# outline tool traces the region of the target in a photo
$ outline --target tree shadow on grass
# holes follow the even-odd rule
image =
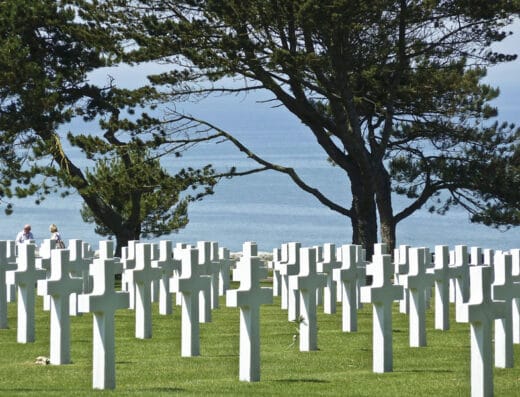
[[[447,369],[433,369],[423,368],[421,369],[407,369],[395,370],[392,372],[401,373],[454,373],[455,371]]]
[[[184,392],[188,390],[182,388],[168,387],[154,387],[152,388],[147,388],[142,391],[151,392],[166,392],[170,393],[177,392]]]
[[[203,357],[210,358],[223,358],[221,357],[235,358],[239,357],[239,354],[204,354]]]
[[[331,383],[329,382],[324,380],[318,379],[277,379],[279,380],[274,380],[275,382],[284,383]]]

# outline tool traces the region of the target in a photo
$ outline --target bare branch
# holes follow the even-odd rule
[[[343,207],[324,196],[319,190],[309,185],[302,180],[293,168],[281,166],[268,161],[260,157],[253,152],[232,135],[210,123],[209,122],[200,120],[190,116],[185,115],[184,118],[208,127],[218,132],[216,135],[224,137],[241,151],[247,155],[247,157],[264,166],[262,170],[273,170],[288,175],[298,187],[311,194],[323,204],[332,210],[350,218],[352,216],[352,212],[348,209]]]

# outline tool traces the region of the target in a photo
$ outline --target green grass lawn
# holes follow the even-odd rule
[[[161,316],[155,303],[153,318],[153,338],[146,340],[134,339],[134,312],[129,310],[118,311],[116,317],[116,389],[112,391],[92,390],[92,314],[71,318],[71,364],[59,366],[33,364],[37,355],[49,356],[49,313],[42,310],[42,299],[37,299],[36,342],[20,345],[16,341],[16,304],[9,303],[9,329],[0,330],[0,396],[23,395],[58,395],[75,396],[109,394],[140,396],[170,395],[176,393],[184,395],[246,395],[271,396],[275,395],[366,396],[468,396],[470,392],[470,345],[469,324],[455,324],[452,311],[450,331],[437,331],[433,329],[433,310],[429,309],[427,320],[427,347],[410,349],[408,339],[408,317],[399,313],[395,303],[393,321],[394,373],[376,374],[372,372],[372,313],[370,304],[359,311],[358,332],[345,334],[341,330],[341,307],[335,315],[324,315],[320,306],[318,317],[318,352],[299,352],[298,343],[292,344],[297,325],[287,321],[287,312],[281,310],[278,297],[273,305],[261,306],[261,382],[250,383],[238,381],[239,327],[239,309],[225,307],[225,299],[221,297],[219,309],[213,311],[211,323],[201,324],[201,356],[183,359],[180,355],[180,308],[175,306],[173,315]],[[494,369],[495,396],[520,396],[520,364],[511,369]],[[520,361],[520,346],[515,345],[515,358]]]

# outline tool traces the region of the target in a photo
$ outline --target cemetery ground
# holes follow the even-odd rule
[[[456,323],[451,306],[451,329],[446,331],[433,330],[433,304],[427,313],[427,347],[409,348],[408,315],[399,313],[397,302],[393,307],[393,372],[378,374],[372,372],[372,306],[367,304],[358,312],[358,332],[348,333],[341,332],[341,303],[335,315],[324,314],[322,307],[318,307],[318,351],[300,352],[294,337],[297,333],[297,323],[287,321],[287,312],[280,309],[279,297],[275,297],[272,305],[263,305],[261,309],[261,381],[248,383],[239,381],[239,309],[225,307],[225,297],[220,297],[220,308],[212,311],[212,322],[200,324],[200,343],[201,355],[197,357],[181,357],[180,328],[181,307],[175,305],[173,315],[159,315],[157,302],[153,304],[153,335],[151,339],[138,339],[134,337],[135,315],[133,310],[118,310],[115,317],[116,350],[116,390],[92,390],[92,314],[71,317],[71,365],[35,365],[36,356],[49,356],[49,312],[42,310],[42,298],[38,296],[36,306],[36,339],[34,343],[21,344],[16,342],[16,303],[9,303],[9,329],[0,329],[0,395],[48,396],[52,395],[81,396],[105,394],[152,396],[177,394],[186,395],[255,395],[386,396],[423,396],[427,395],[452,396],[470,395],[470,337],[469,324]],[[512,369],[494,369],[494,391],[496,396],[520,396],[520,345],[514,345],[516,364]]]

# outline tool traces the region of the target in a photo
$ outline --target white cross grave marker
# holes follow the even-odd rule
[[[512,318],[513,340],[514,344],[520,344],[520,297],[512,298]],[[510,253],[512,257],[512,280],[516,283],[520,283],[520,249],[511,249]]]
[[[229,249],[220,246],[219,251],[220,264],[219,279],[219,296],[224,296],[229,288],[230,284],[230,271],[232,266],[234,262],[231,260],[230,253]]]
[[[67,249],[58,249],[51,252],[50,277],[44,280],[38,280],[37,286],[39,295],[44,296],[50,296],[51,301],[50,316],[50,363],[54,365],[66,364],[70,363],[70,313],[69,306],[71,293],[81,293],[83,284],[82,278],[76,277],[71,277],[70,251]]]
[[[151,282],[151,302],[158,302],[159,300],[160,288],[160,276],[159,278],[153,279]],[[160,251],[159,244],[153,243],[151,245],[151,262],[152,264],[158,259],[160,255]]]
[[[100,241],[100,258],[94,259],[90,267],[90,271],[93,277],[93,288],[91,293],[79,295],[79,310],[84,313],[93,312],[93,389],[115,389],[115,378],[115,331],[114,320],[115,310],[129,308],[129,292],[115,291],[115,275],[123,273],[123,265],[113,255],[113,241]]]
[[[291,242],[286,244],[282,245],[282,257],[283,261],[279,265],[279,269],[282,280],[282,286],[281,307],[288,310],[288,321],[296,321],[299,316],[300,310],[299,306],[300,302],[297,291],[290,288],[289,283],[289,276],[296,275],[299,273],[300,265],[300,252],[301,244],[298,242]]]
[[[272,273],[273,296],[281,296],[281,277],[279,271],[279,264],[282,259],[281,252],[281,248],[274,248],[272,252],[272,261],[268,261],[268,268],[271,269]]]
[[[483,248],[474,246],[470,248],[469,261],[470,266],[479,266],[483,264],[483,258],[482,249]]]
[[[483,264],[486,265],[490,266],[494,266],[494,250],[492,249],[484,249],[483,252]]]
[[[271,288],[261,287],[259,282],[267,277],[267,269],[258,256],[256,243],[244,243],[243,255],[238,263],[236,268],[233,272],[233,279],[240,282],[239,288],[235,290],[228,290],[226,294],[226,303],[228,307],[240,307],[240,345],[239,368],[239,380],[250,382],[260,380],[260,305],[265,304],[271,304],[273,300]],[[251,244],[246,250],[245,244]]]
[[[326,284],[323,291],[323,297],[324,313],[328,314],[332,314],[336,313],[336,283],[334,280],[333,274],[335,270],[341,268],[342,263],[336,259],[336,248],[334,244],[326,243],[323,247],[323,260],[317,263],[317,272],[324,273],[327,275]]]
[[[457,310],[456,317],[457,322],[466,322],[470,323],[471,338],[471,393],[472,397],[484,396],[488,397],[493,395],[493,362],[491,342],[492,334],[491,336],[492,322],[496,319],[505,317],[506,306],[505,302],[494,302],[491,297],[492,268],[488,266],[471,266],[469,269],[470,289],[469,300],[461,305],[460,310]]]
[[[403,298],[403,286],[392,284],[391,280],[394,269],[390,255],[374,255],[370,270],[373,277],[372,285],[361,287],[361,301],[365,303],[373,303],[373,371],[377,373],[390,372],[393,370],[392,344],[392,304],[394,300],[399,300]]]
[[[6,272],[16,270],[16,265],[15,258],[11,256],[8,250],[8,241],[0,241],[0,329],[4,329],[8,328],[8,317],[7,312],[8,308],[7,303],[7,293]]]
[[[133,286],[135,293],[135,338],[147,339],[152,337],[152,311],[151,286],[153,280],[158,280],[162,277],[162,273],[160,269],[152,266],[151,254],[152,244],[144,243],[138,243],[136,246],[136,263],[135,268],[130,271],[129,276],[129,281]]]
[[[211,242],[207,241],[197,241],[197,247],[199,255],[199,269],[200,274],[208,278],[210,282],[208,284],[204,284],[204,289],[199,292],[199,321],[202,323],[206,323],[211,322],[211,318],[212,312],[211,313],[212,305],[211,299],[212,293],[211,258]]]
[[[90,272],[90,263],[91,265],[95,256],[95,253],[90,244],[86,242],[82,242],[82,257],[89,262],[89,266],[88,266],[86,275],[84,275],[83,282],[84,282],[83,289],[83,293],[91,293],[93,286],[93,278]]]
[[[192,248],[191,246],[185,243],[177,243],[174,248],[173,251],[174,259],[179,261],[179,263],[180,263],[182,256],[182,250],[189,249],[187,248]],[[182,305],[182,293],[178,291],[174,293],[176,296],[175,303],[178,307]],[[174,270],[174,273],[173,278],[178,278],[180,275],[180,267],[178,270]],[[170,286],[172,285],[172,281],[170,279]],[[170,289],[171,291],[171,286]]]
[[[315,248],[316,252],[316,258],[317,268],[319,263],[323,262],[323,248],[321,245],[317,245],[310,248]],[[323,303],[324,287],[321,287],[316,290],[316,306],[323,305]]]
[[[133,283],[129,280],[131,272],[135,267],[136,263],[136,244],[140,241],[136,240],[129,240],[127,247],[122,247],[121,254],[121,261],[124,269],[122,274],[121,279],[122,290],[129,292],[129,309],[135,309],[135,293]]]
[[[178,251],[178,256],[181,261],[181,272],[180,277],[173,277],[170,282],[170,287],[173,292],[182,292],[181,333],[181,356],[185,357],[198,356],[200,352],[199,315],[199,300],[200,292],[207,288],[211,281],[208,277],[200,274],[199,257],[199,253],[197,249],[187,248]]]
[[[511,368],[514,366],[513,347],[513,326],[512,321],[513,299],[520,297],[520,284],[514,282],[512,275],[512,259],[511,255],[497,251],[494,261],[494,280],[492,288],[492,296],[494,301],[504,301],[506,306],[504,318],[495,319],[495,366],[501,368]]]
[[[428,247],[422,247],[424,250],[424,257],[426,273],[431,274],[432,274],[434,267],[434,260],[433,255]],[[425,306],[426,310],[430,309],[430,303],[432,295],[432,291],[434,283],[434,279],[433,274],[431,280],[432,280],[432,282],[430,287],[426,289],[425,290]]]
[[[290,290],[299,291],[301,319],[299,327],[299,343],[300,351],[312,351],[318,349],[317,342],[317,323],[316,290],[326,285],[326,274],[316,272],[316,249],[312,248],[300,248],[300,270],[298,275],[289,276],[289,284]]]
[[[37,268],[46,270],[46,277],[48,278],[50,274],[51,252],[56,249],[57,240],[53,239],[44,239],[38,251],[39,256],[36,259],[36,266]],[[47,295],[43,297],[43,310],[50,311],[51,305],[51,296]]]
[[[14,274],[15,270],[7,270],[5,275],[6,279],[7,302],[16,302],[16,285],[14,279]],[[6,249],[7,253],[6,255],[7,261],[16,264],[16,255],[17,251],[16,242],[13,240],[6,240]]]
[[[357,281],[359,276],[358,261],[358,257],[360,246],[356,245],[343,245],[341,248],[341,252],[342,264],[341,268],[333,270],[334,279],[340,287],[342,292],[342,331],[347,332],[352,332],[357,331]]]
[[[410,302],[409,315],[409,335],[411,347],[417,347],[426,346],[426,314],[425,295],[426,291],[432,287],[433,283],[433,275],[426,273],[425,254],[424,248],[410,248],[409,253],[410,261],[408,274],[404,280],[404,287],[408,290]]]
[[[211,309],[217,309],[219,306],[219,277],[221,268],[219,256],[219,249],[218,242],[210,242],[210,260],[208,268],[208,272],[211,278],[211,289],[210,293],[211,305]]]
[[[406,245],[401,245],[394,250],[395,264],[395,272],[394,276],[396,284],[404,286],[405,281],[407,275],[409,271],[409,254],[410,246]],[[403,299],[399,303],[399,307],[400,313],[409,314],[409,294],[406,288],[404,290]]]
[[[82,282],[82,286],[81,293],[86,293],[90,292],[91,284],[89,273],[89,266],[92,261],[92,257],[84,257],[84,245],[82,240],[76,239],[70,239],[69,242],[68,249],[70,252],[70,272],[73,277],[79,277]],[[78,308],[77,297],[77,293],[72,293],[70,296],[70,314],[74,316],[81,315]]]
[[[17,286],[18,295],[17,299],[18,303],[18,317],[17,340],[20,343],[26,343],[35,341],[35,287],[37,280],[45,279],[46,275],[46,271],[41,269],[36,269],[35,256],[35,244],[31,243],[18,244],[17,270],[14,273],[14,280]]]
[[[172,314],[173,310],[172,303],[172,295],[169,288],[169,281],[173,276],[174,272],[180,270],[180,261],[173,258],[172,242],[168,240],[159,241],[159,248],[160,252],[159,257],[157,260],[152,261],[152,267],[161,269],[161,274],[159,296],[159,314],[166,315]]]
[[[457,312],[461,310],[463,304],[468,301],[469,295],[469,267],[467,246],[462,245],[455,246],[454,256],[453,275],[455,279],[454,288],[456,317],[458,315]]]
[[[435,286],[435,329],[444,330],[449,330],[449,286],[451,270],[449,266],[449,246],[437,245],[435,248],[435,260],[434,269],[430,272],[433,274]]]

